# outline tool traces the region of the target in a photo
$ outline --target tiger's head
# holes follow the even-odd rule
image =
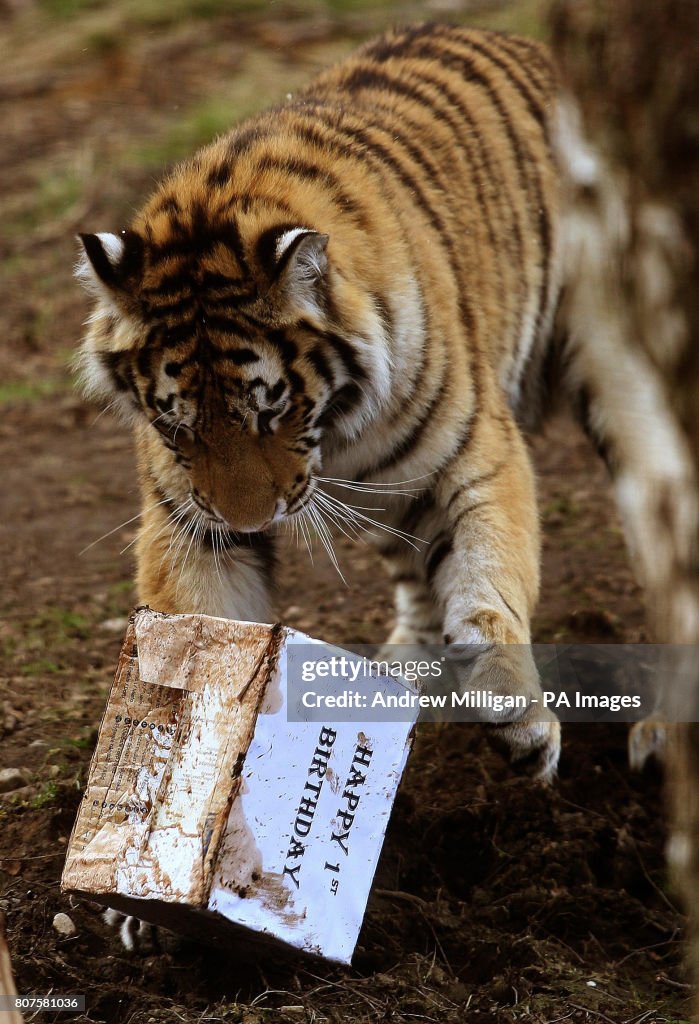
[[[213,215],[205,201],[182,202],[174,191],[160,190],[129,229],[117,234],[81,234],[83,253],[77,272],[97,301],[79,358],[85,390],[91,396],[108,400],[138,426],[142,470],[150,476],[155,492],[187,516],[191,512],[236,532],[256,532],[301,511],[312,496],[325,445],[351,441],[381,405],[387,367],[376,336],[382,332],[380,316],[370,299],[330,264],[328,234],[274,215],[217,209]]]

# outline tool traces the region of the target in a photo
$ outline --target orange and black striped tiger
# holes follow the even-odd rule
[[[114,400],[135,423],[143,506],[137,553],[139,599],[161,610],[269,621],[276,523],[311,523],[322,535],[333,520],[362,528],[364,514],[340,499],[356,486],[391,503],[381,548],[396,587],[395,643],[433,639],[487,645],[481,660],[489,688],[510,694],[541,692],[528,645],[539,576],[539,529],[532,469],[521,431],[539,422],[550,389],[567,389],[612,466],[624,454],[597,395],[581,331],[575,340],[553,328],[565,284],[561,248],[561,180],[552,142],[557,90],[546,48],[522,38],[439,25],[420,25],[384,35],[320,76],[286,104],[246,121],[176,168],[122,234],[82,234],[84,256],[79,272],[97,300],[81,355],[87,393]],[[496,729],[513,755],[544,779],[554,774],[559,754],[559,723],[536,710]],[[410,534],[428,542],[409,546]]]

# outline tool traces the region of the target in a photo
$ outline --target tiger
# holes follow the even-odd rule
[[[661,414],[652,387],[632,387],[578,315],[566,324],[571,267],[559,146],[559,86],[545,45],[514,35],[432,22],[395,29],[369,42],[276,107],[253,116],[175,167],[121,233],[82,233],[78,274],[94,301],[79,357],[85,395],[111,404],[135,430],[142,508],[136,550],[138,600],[164,612],[199,613],[253,621],[273,621],[276,534],[285,525],[326,534],[334,523],[364,526],[342,487],[381,494],[385,528],[374,538],[395,591],[396,618],[389,643],[442,643],[479,650],[474,678],[499,694],[528,698],[522,712],[486,716],[490,733],[516,766],[546,784],[555,777],[560,753],[560,722],[542,707],[540,682],[529,644],[539,588],[540,530],[534,474],[526,439],[555,403],[565,399],[620,482],[620,503],[634,481],[665,472],[660,455],[650,457],[636,427]]]

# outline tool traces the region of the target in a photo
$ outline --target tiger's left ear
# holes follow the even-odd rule
[[[276,236],[272,258],[272,276],[276,286],[282,293],[286,304],[301,312],[318,312],[323,306],[323,294],[326,285],[328,268],[327,246],[329,239],[328,235],[303,227],[293,227],[285,230]]]
[[[115,297],[116,293],[125,292],[130,282],[142,271],[143,261],[143,242],[140,236],[132,231],[123,231],[118,235],[110,233],[82,234],[78,236],[83,248],[83,253],[76,268],[76,275],[90,292],[99,296]]]

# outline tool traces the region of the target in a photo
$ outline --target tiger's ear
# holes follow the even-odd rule
[[[276,234],[272,251],[268,253],[268,268],[275,286],[283,297],[285,304],[301,312],[318,312],[323,306],[323,294],[326,285],[328,268],[327,246],[330,236],[304,227],[293,227]]]
[[[115,293],[123,292],[134,277],[142,271],[143,255],[143,242],[139,235],[131,231],[123,231],[119,235],[108,233],[87,234],[82,233],[78,236],[83,248],[83,252],[76,268],[76,275],[90,292],[98,296],[114,297]]]

